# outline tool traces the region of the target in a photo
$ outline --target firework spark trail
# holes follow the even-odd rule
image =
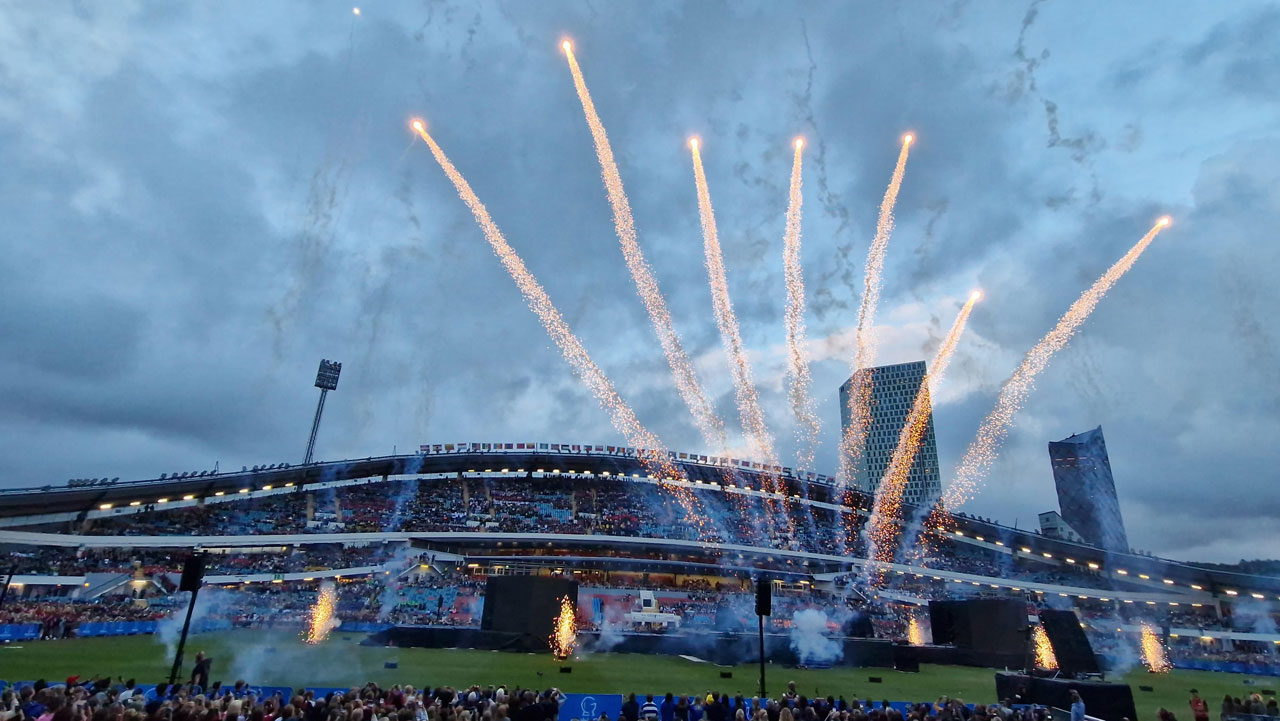
[[[766,426],[740,333],[738,321],[729,296],[725,269],[714,215],[697,138],[690,141],[700,217],[704,243],[705,259],[717,325],[729,359],[740,417],[754,455],[770,465],[777,465],[772,436]]]
[[[1052,330],[1039,341],[1026,355],[1019,366],[1003,385],[993,409],[981,424],[975,439],[968,448],[942,500],[943,513],[957,508],[973,496],[997,455],[1014,417],[1034,387],[1035,378],[1047,365],[1055,353],[1065,347],[1074,334],[1090,315],[1100,300],[1132,266],[1160,232],[1170,224],[1169,218],[1163,217],[1120,259],[1074,302]],[[945,515],[935,514],[931,528],[945,523]]]
[[[705,258],[716,321],[730,364],[740,418],[753,452],[770,469],[762,474],[766,489],[772,493],[785,493],[785,487],[772,470],[778,463],[772,437],[766,425],[736,317],[729,295],[725,269],[712,205],[700,152],[700,143],[697,138],[690,140],[700,219],[704,241]],[[771,498],[769,503],[775,517],[780,516],[785,520],[789,536],[793,527],[785,500],[781,503]]]
[[[893,212],[904,175],[906,163],[914,135],[906,134],[892,176],[880,206],[876,232],[868,252],[864,273],[864,288],[857,317],[855,354],[852,365],[853,383],[848,401],[850,422],[842,437],[839,476],[843,484],[852,484],[858,471],[871,421],[871,404],[872,382],[869,373],[858,373],[870,367],[874,360],[875,352],[874,321],[882,285],[881,277],[888,243],[894,224]]]
[[[1151,673],[1169,673],[1173,666],[1168,659],[1165,647],[1153,625],[1144,621],[1141,625],[1141,644],[1144,663]]]
[[[708,532],[706,515],[699,512],[699,503],[689,489],[667,481],[684,478],[660,440],[640,423],[631,407],[621,398],[604,372],[596,365],[580,342],[570,329],[544,289],[507,241],[481,201],[419,120],[414,120],[412,128],[428,145],[434,157],[454,185],[459,196],[471,211],[491,247],[515,282],[532,310],[539,318],[547,332],[560,349],[565,359],[588,387],[609,416],[614,426],[630,445],[636,447],[641,461],[669,492],[673,493],[685,511],[686,521],[696,527],[703,536]]]
[[[568,61],[574,84],[590,129],[613,216],[616,231],[626,263],[636,286],[637,292],[646,308],[671,370],[679,393],[690,411],[706,443],[719,454],[727,450],[725,427],[697,380],[692,364],[672,324],[671,316],[656,279],[637,241],[637,235],[631,210],[605,129],[593,103],[570,43],[564,40],[562,46]]]
[[[936,352],[920,385],[906,420],[900,432],[899,441],[884,475],[877,488],[872,513],[865,527],[869,549],[868,558],[875,562],[886,563],[894,561],[900,527],[903,495],[909,480],[909,473],[917,455],[931,415],[930,388],[941,383],[954,351],[963,333],[974,306],[982,297],[981,291],[974,290],[969,296],[944,340]],[[874,580],[874,574],[868,576]]]
[[[1042,624],[1036,624],[1033,628],[1033,638],[1035,661],[1036,667],[1048,670],[1057,670],[1059,666],[1053,646]]]
[[[786,305],[785,316],[788,363],[787,375],[789,400],[796,420],[799,445],[797,453],[797,470],[801,472],[813,469],[821,426],[811,394],[811,379],[809,365],[804,349],[806,340],[805,313],[805,288],[801,258],[802,162],[803,139],[797,139],[790,182],[789,197],[784,238],[784,273],[786,285]]]

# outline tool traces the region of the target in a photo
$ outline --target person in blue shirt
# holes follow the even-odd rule
[[[675,702],[672,693],[668,692],[659,706],[659,713],[660,721],[674,721],[675,715]]]
[[[1076,690],[1071,690],[1070,693],[1071,706],[1070,711],[1070,721],[1085,721],[1086,715],[1086,709],[1085,704]]]

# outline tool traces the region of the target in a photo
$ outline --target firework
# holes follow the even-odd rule
[[[576,612],[573,603],[567,595],[560,598],[560,610],[555,620],[554,631],[548,638],[550,649],[557,660],[563,661],[571,655],[577,643],[577,633]]]
[[[1042,624],[1038,624],[1033,627],[1033,638],[1035,661],[1036,667],[1047,670],[1057,670],[1059,667],[1052,644]]]
[[[802,160],[803,139],[797,138],[795,143],[784,238],[784,271],[786,286],[786,305],[785,316],[788,363],[787,370],[789,400],[796,420],[799,445],[797,456],[797,470],[812,470],[821,428],[810,391],[811,381],[809,365],[804,349],[806,340],[805,313],[805,288],[801,258]]]
[[[700,153],[700,141],[695,137],[689,141],[692,156],[706,264],[716,321],[729,361],[740,419],[754,455],[770,467],[779,465],[773,443],[773,439],[766,425],[736,317],[729,295],[726,276],[713,209]],[[781,519],[788,533],[793,529],[791,516],[785,500],[781,502],[772,497],[767,500],[771,518]],[[786,487],[771,470],[761,474],[765,488],[773,493],[785,493]]]
[[[1173,666],[1168,659],[1164,643],[1161,640],[1155,627],[1147,622],[1142,622],[1141,627],[1141,641],[1143,661],[1150,673],[1169,673]]]
[[[891,180],[881,203],[875,235],[869,249],[864,272],[864,287],[857,318],[854,359],[852,364],[853,384],[848,400],[850,422],[842,436],[839,477],[844,484],[852,483],[864,450],[871,419],[871,375],[859,371],[871,366],[875,354],[874,321],[882,284],[881,276],[888,243],[894,224],[893,211],[902,182],[909,150],[915,136],[908,134],[904,138]]]
[[[940,384],[974,306],[982,297],[981,291],[974,290],[969,296],[943,342],[937,351],[921,383],[900,433],[899,440],[887,469],[877,488],[871,517],[866,526],[870,546],[868,557],[878,562],[892,562],[897,545],[903,495],[909,479],[909,473],[917,454],[931,415],[930,389]]]
[[[336,589],[332,581],[326,581],[321,584],[319,593],[315,602],[310,611],[308,624],[305,636],[306,643],[315,645],[323,641],[341,622],[335,617],[337,598]]]
[[[673,326],[668,308],[652,270],[637,241],[637,235],[631,210],[605,129],[593,103],[570,43],[565,40],[562,45],[594,144],[622,252],[638,293],[646,309],[672,372],[678,390],[708,445],[720,453],[726,449],[725,427],[697,380],[691,362]]]
[[[620,397],[608,377],[591,358],[579,340],[572,332],[540,283],[528,270],[520,257],[509,244],[481,201],[427,130],[423,121],[415,119],[410,126],[427,144],[436,160],[453,184],[458,194],[471,211],[491,247],[517,285],[529,305],[574,371],[584,382],[610,417],[615,428],[637,451],[641,461],[677,499],[685,511],[686,521],[696,527],[705,537],[707,521],[699,510],[697,498],[685,487],[667,482],[684,477],[659,439],[640,423],[631,407]]]
[[[1120,259],[1074,302],[1052,330],[1029,351],[1015,371],[1003,384],[994,408],[983,421],[974,440],[969,446],[950,484],[942,496],[942,507],[949,511],[958,508],[971,497],[997,456],[1002,442],[1014,417],[1034,387],[1035,378],[1047,365],[1055,353],[1064,348],[1103,297],[1132,266],[1159,233],[1170,224],[1169,218],[1163,217]],[[938,526],[943,522],[936,516],[929,525]]]
[[[741,338],[738,321],[729,296],[725,269],[714,214],[700,152],[700,144],[697,138],[690,140],[701,225],[704,239],[705,259],[717,325],[729,359],[738,407],[744,430],[748,436],[755,456],[772,465],[776,465],[773,439],[766,426],[751,372],[749,361]]]
[[[909,643],[913,646],[922,646],[926,644],[924,632],[921,624],[914,613],[908,617],[907,633]]]

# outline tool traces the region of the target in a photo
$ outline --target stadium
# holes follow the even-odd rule
[[[1206,87],[1205,63],[1222,63],[1234,92],[1268,58],[1225,58],[1217,44],[1235,33],[1253,42],[1273,16],[1181,19],[1165,9],[1089,19],[1033,1],[1020,14],[997,8],[685,3],[660,10],[563,4],[552,21],[518,3],[361,7],[165,8],[15,10],[0,57],[14,102],[0,150],[16,169],[3,275],[6,473],[0,492],[0,721],[1176,721],[1172,708],[1199,721],[1280,719],[1280,579],[1274,560],[1214,564],[1267,545],[1268,491],[1254,481],[1273,466],[1275,344],[1269,335],[1270,249],[1245,224],[1276,188],[1266,116],[1233,125],[1234,104],[1173,94],[1166,69]],[[338,423],[315,454],[328,393],[337,391],[342,363],[320,361],[314,419],[302,461],[147,475],[177,459],[275,457],[308,407],[288,383],[319,349],[354,362]],[[1096,427],[1047,444],[1058,505],[1027,529],[1015,517],[1046,496],[1000,453],[1087,423]],[[1130,545],[1101,422],[1138,451],[1123,463],[1135,530],[1160,556]],[[1103,304],[1125,312],[1097,320],[1061,378],[1040,377]],[[977,421],[972,441],[938,451],[934,402],[951,441],[958,418]],[[1076,48],[1055,56],[1033,27],[1043,11]],[[32,482],[93,461],[128,476]],[[1008,522],[963,512],[982,490]],[[1155,244],[1177,249],[1121,282]],[[628,144],[615,154],[587,78],[614,128]],[[813,390],[840,385],[838,409]],[[438,442],[486,435],[536,440]],[[1110,54],[1088,44],[1115,31]],[[646,180],[629,198],[622,173]],[[358,458],[379,442],[393,454]]]
[[[757,662],[756,583],[771,586],[772,610],[763,627],[765,655],[778,674],[827,674],[970,666],[989,687],[990,669],[1037,666],[1028,635],[998,650],[980,639],[929,639],[930,601],[1013,601],[1035,626],[1037,613],[1075,612],[1107,674],[1147,673],[1142,634],[1154,628],[1173,668],[1219,671],[1210,677],[1278,674],[1270,649],[1280,637],[1244,626],[1244,611],[1280,598],[1280,582],[1270,578],[1202,568],[1145,555],[1116,553],[960,514],[952,527],[932,533],[931,554],[912,564],[868,562],[857,543],[871,499],[837,487],[832,478],[735,459],[670,453],[681,480],[652,478],[637,449],[579,444],[473,442],[425,445],[414,455],[190,473],[134,482],[108,481],[5,491],[0,536],[12,565],[8,596],[0,610],[0,638],[30,644],[0,656],[6,677],[29,668],[52,678],[93,672],[63,655],[40,659],[38,648],[128,639],[138,645],[137,675],[167,669],[188,594],[178,591],[186,558],[203,553],[205,589],[195,607],[193,644],[221,647],[233,673],[255,667],[259,683],[292,684],[288,669],[252,662],[268,637],[272,653],[323,653],[334,644],[360,644],[360,655],[396,647],[395,659],[443,647],[540,651],[528,673],[554,672],[545,637],[485,630],[485,589],[494,578],[565,579],[576,583],[577,673],[644,654],[713,662],[712,669]],[[313,631],[317,602],[327,584],[335,595],[327,641],[310,647],[297,639]],[[753,694],[757,680],[749,664],[732,682],[740,693]],[[688,520],[676,490],[687,492],[703,517]]]

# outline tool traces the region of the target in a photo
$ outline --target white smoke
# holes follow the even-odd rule
[[[831,663],[842,658],[843,650],[841,643],[826,636],[829,620],[827,614],[817,609],[805,609],[794,613],[790,637],[791,648],[797,653],[800,664],[821,663]]]
[[[158,621],[153,640],[164,645],[166,649],[166,658],[171,659],[175,656],[186,616],[186,610],[190,597],[188,591],[173,595],[180,602],[175,607],[174,612]],[[198,595],[192,614],[189,637],[199,632],[202,626],[212,613],[216,612],[220,614],[224,609],[235,606],[234,593],[218,588],[204,588]],[[193,655],[184,651],[184,657]]]
[[[610,614],[606,610],[606,615],[600,623],[599,636],[591,643],[586,646],[583,650],[589,653],[601,653],[609,651],[623,642],[628,624],[624,619],[613,617],[622,615],[617,613]]]
[[[1277,634],[1277,625],[1268,604],[1262,601],[1246,600],[1232,604],[1232,625],[1234,630],[1265,634]]]

